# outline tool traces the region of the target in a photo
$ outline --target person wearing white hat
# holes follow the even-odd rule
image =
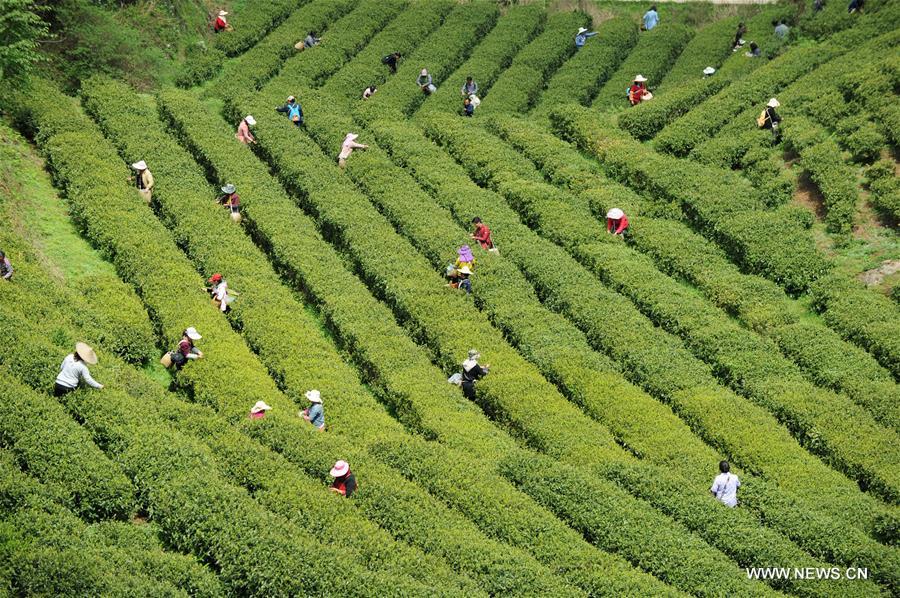
[[[433,84],[433,80],[427,69],[423,68],[417,78],[416,82],[425,95],[429,95],[437,90],[436,86]]]
[[[632,86],[628,90],[628,98],[632,106],[636,105],[647,99],[651,99],[652,97],[645,84],[648,80],[642,75],[639,74],[634,78]]]
[[[757,120],[757,124],[762,128],[772,130],[774,138],[777,140],[779,136],[779,127],[782,119],[775,109],[781,105],[776,98],[771,98]]]
[[[309,407],[300,412],[301,417],[312,424],[315,428],[321,431],[325,430],[324,412],[320,392],[314,389],[306,392],[305,396],[311,403]]]
[[[135,182],[139,194],[146,203],[150,203],[152,196],[152,192],[155,182],[152,174],[149,170],[145,161],[141,160],[131,165],[132,169],[136,171]]]
[[[475,386],[476,382],[488,374],[490,365],[481,366],[478,362],[481,354],[475,349],[469,349],[467,358],[462,364],[462,387],[464,396],[470,400],[475,400]]]
[[[229,209],[232,220],[239,223],[241,221],[240,206],[240,196],[236,192],[236,187],[232,184],[229,183],[222,187],[221,190],[223,194],[217,198],[217,202],[227,209]]]
[[[250,411],[249,417],[252,419],[261,419],[265,417],[267,411],[273,409],[268,404],[261,400],[256,402]]]
[[[247,115],[240,122],[235,135],[238,140],[245,144],[249,144],[256,143],[256,141],[250,130],[250,126],[256,126],[256,119],[251,115]]]
[[[710,66],[709,66],[705,68],[704,68],[703,72],[704,78],[710,76],[716,72],[716,69]]]
[[[624,235],[627,231],[629,222],[623,211],[619,208],[611,208],[607,214],[607,233],[615,235]]]
[[[222,31],[231,31],[232,28],[225,18],[229,13],[223,10],[219,10],[216,18],[214,22],[213,29],[215,33],[219,33]]]
[[[335,478],[330,490],[347,498],[350,498],[357,488],[357,484],[355,476],[350,470],[349,464],[343,460],[338,460],[330,471],[330,475]]]
[[[60,367],[60,371],[55,380],[54,391],[54,396],[60,397],[77,389],[81,381],[94,388],[101,389],[105,387],[93,379],[86,364],[94,365],[98,363],[97,355],[92,348],[83,342],[77,342],[73,353],[66,355]]]
[[[587,38],[589,38],[597,35],[597,32],[593,31],[589,31],[583,27],[579,27],[575,37],[575,43],[576,49],[580,49],[585,45]]]
[[[358,135],[354,133],[348,133],[342,143],[341,151],[338,156],[338,163],[341,169],[345,168],[347,160],[352,153],[354,149],[368,149],[367,145],[356,142]]]
[[[188,360],[194,360],[203,358],[203,353],[195,347],[194,342],[203,338],[194,327],[189,327],[184,330],[181,340],[179,342],[177,350],[172,355],[172,363],[180,370]]]

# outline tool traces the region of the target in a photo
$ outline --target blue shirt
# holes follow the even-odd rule
[[[644,26],[646,30],[650,30],[656,26],[659,21],[659,17],[657,12],[652,10],[648,10],[643,16],[643,20]]]
[[[318,428],[322,428],[324,425],[324,411],[322,405],[319,403],[312,403],[308,411],[308,416],[311,424]]]
[[[583,47],[588,37],[592,37],[598,34],[595,32],[585,32],[587,33],[577,34],[575,38],[575,44],[577,48]]]

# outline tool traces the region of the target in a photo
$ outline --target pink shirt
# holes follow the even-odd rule
[[[345,141],[342,145],[341,151],[339,155],[339,159],[347,159],[352,152],[354,148],[362,148],[366,147],[364,144],[360,144],[355,141]]]
[[[254,413],[250,412],[249,417],[252,419],[261,419],[265,417],[265,411],[259,411],[261,412]]]
[[[248,144],[255,141],[255,139],[250,132],[249,127],[244,119],[242,120],[237,130],[236,138],[243,143]]]

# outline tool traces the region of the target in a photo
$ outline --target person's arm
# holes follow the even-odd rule
[[[155,182],[154,178],[152,174],[149,170],[145,170],[143,174],[147,176],[144,180],[145,188],[148,190],[152,190],[153,186],[154,186]]]
[[[710,489],[710,492],[714,498],[718,498],[719,486],[716,480],[714,480],[713,484]]]
[[[94,380],[89,371],[87,367],[83,364],[79,362],[78,367],[80,377],[90,386],[94,388],[101,389],[103,388],[103,385]]]
[[[291,108],[287,105],[282,105],[284,106],[276,107],[274,111],[285,114],[289,113],[290,109]]]
[[[608,218],[607,219],[607,232],[610,233],[612,232],[612,219]]]
[[[592,37],[597,35],[597,32],[588,32],[584,34],[584,37]]]
[[[615,234],[619,234],[628,226],[628,222],[627,218],[624,216],[619,220],[619,224],[615,232]]]
[[[354,141],[350,141],[350,147],[357,149],[367,149],[368,147],[367,145],[358,143]]]

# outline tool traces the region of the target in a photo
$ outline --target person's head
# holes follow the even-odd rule
[[[479,217],[474,217],[472,220],[472,224],[477,225],[481,224],[482,223],[482,219]]]
[[[778,25],[779,23],[779,21],[777,20],[773,20],[771,23],[773,27]]]
[[[295,96],[291,95],[289,97],[288,95],[287,102],[289,104],[294,104],[296,100],[295,101]]]
[[[724,460],[722,460],[719,465],[720,472],[723,473],[729,473],[730,471],[730,466],[728,462]]]
[[[5,259],[6,255],[4,251],[0,250],[0,260]]]
[[[372,84],[373,85],[369,85],[368,88],[369,89],[371,93],[373,93],[377,91],[377,89],[376,85]]]
[[[740,21],[738,26],[739,28],[743,28],[745,27],[745,23],[742,21],[741,23]]]
[[[255,403],[253,407],[251,407],[250,413],[253,415],[266,414],[264,413],[272,409],[268,404],[261,400]]]
[[[234,194],[236,190],[236,188],[234,184],[229,183],[220,188],[222,189],[221,190],[224,194],[229,195]]]
[[[473,77],[469,76],[467,77],[466,78],[466,83],[472,83],[473,81]]]
[[[424,77],[428,75],[428,72],[426,68],[423,68],[420,73],[420,76]]]
[[[755,42],[750,42],[750,50],[755,52],[758,48],[758,44]]]
[[[316,31],[312,30],[310,31],[309,32],[309,36],[314,37],[316,37]]]
[[[209,282],[215,284],[217,284],[222,281],[223,276],[219,273],[215,273],[209,278]]]
[[[784,21],[783,19],[779,21],[779,25],[786,25],[785,19]]]
[[[322,404],[321,394],[318,390],[313,389],[306,392],[305,397],[312,403]]]
[[[467,106],[471,104],[471,100],[467,97],[465,98],[464,99],[464,105]]]
[[[476,360],[480,358],[480,353],[475,349],[470,349],[468,352],[468,358],[471,360]]]
[[[657,10],[657,9],[656,5],[652,5],[654,6],[651,6],[650,10],[656,12]]]
[[[398,59],[402,58],[402,56],[401,52],[395,52],[394,55],[394,57]]]
[[[96,365],[98,361],[97,355],[91,347],[85,343],[81,342],[77,342],[75,346],[74,357],[77,361],[82,361],[90,365]]]
[[[202,337],[197,331],[194,327],[187,327],[183,333],[183,337],[185,337],[192,342],[200,340]]]
[[[244,119],[248,126],[255,126],[256,122],[255,118],[251,115],[247,115]]]
[[[348,475],[350,472],[349,464],[343,460],[338,460],[335,464],[330,471],[330,475],[335,478],[342,478]]]

